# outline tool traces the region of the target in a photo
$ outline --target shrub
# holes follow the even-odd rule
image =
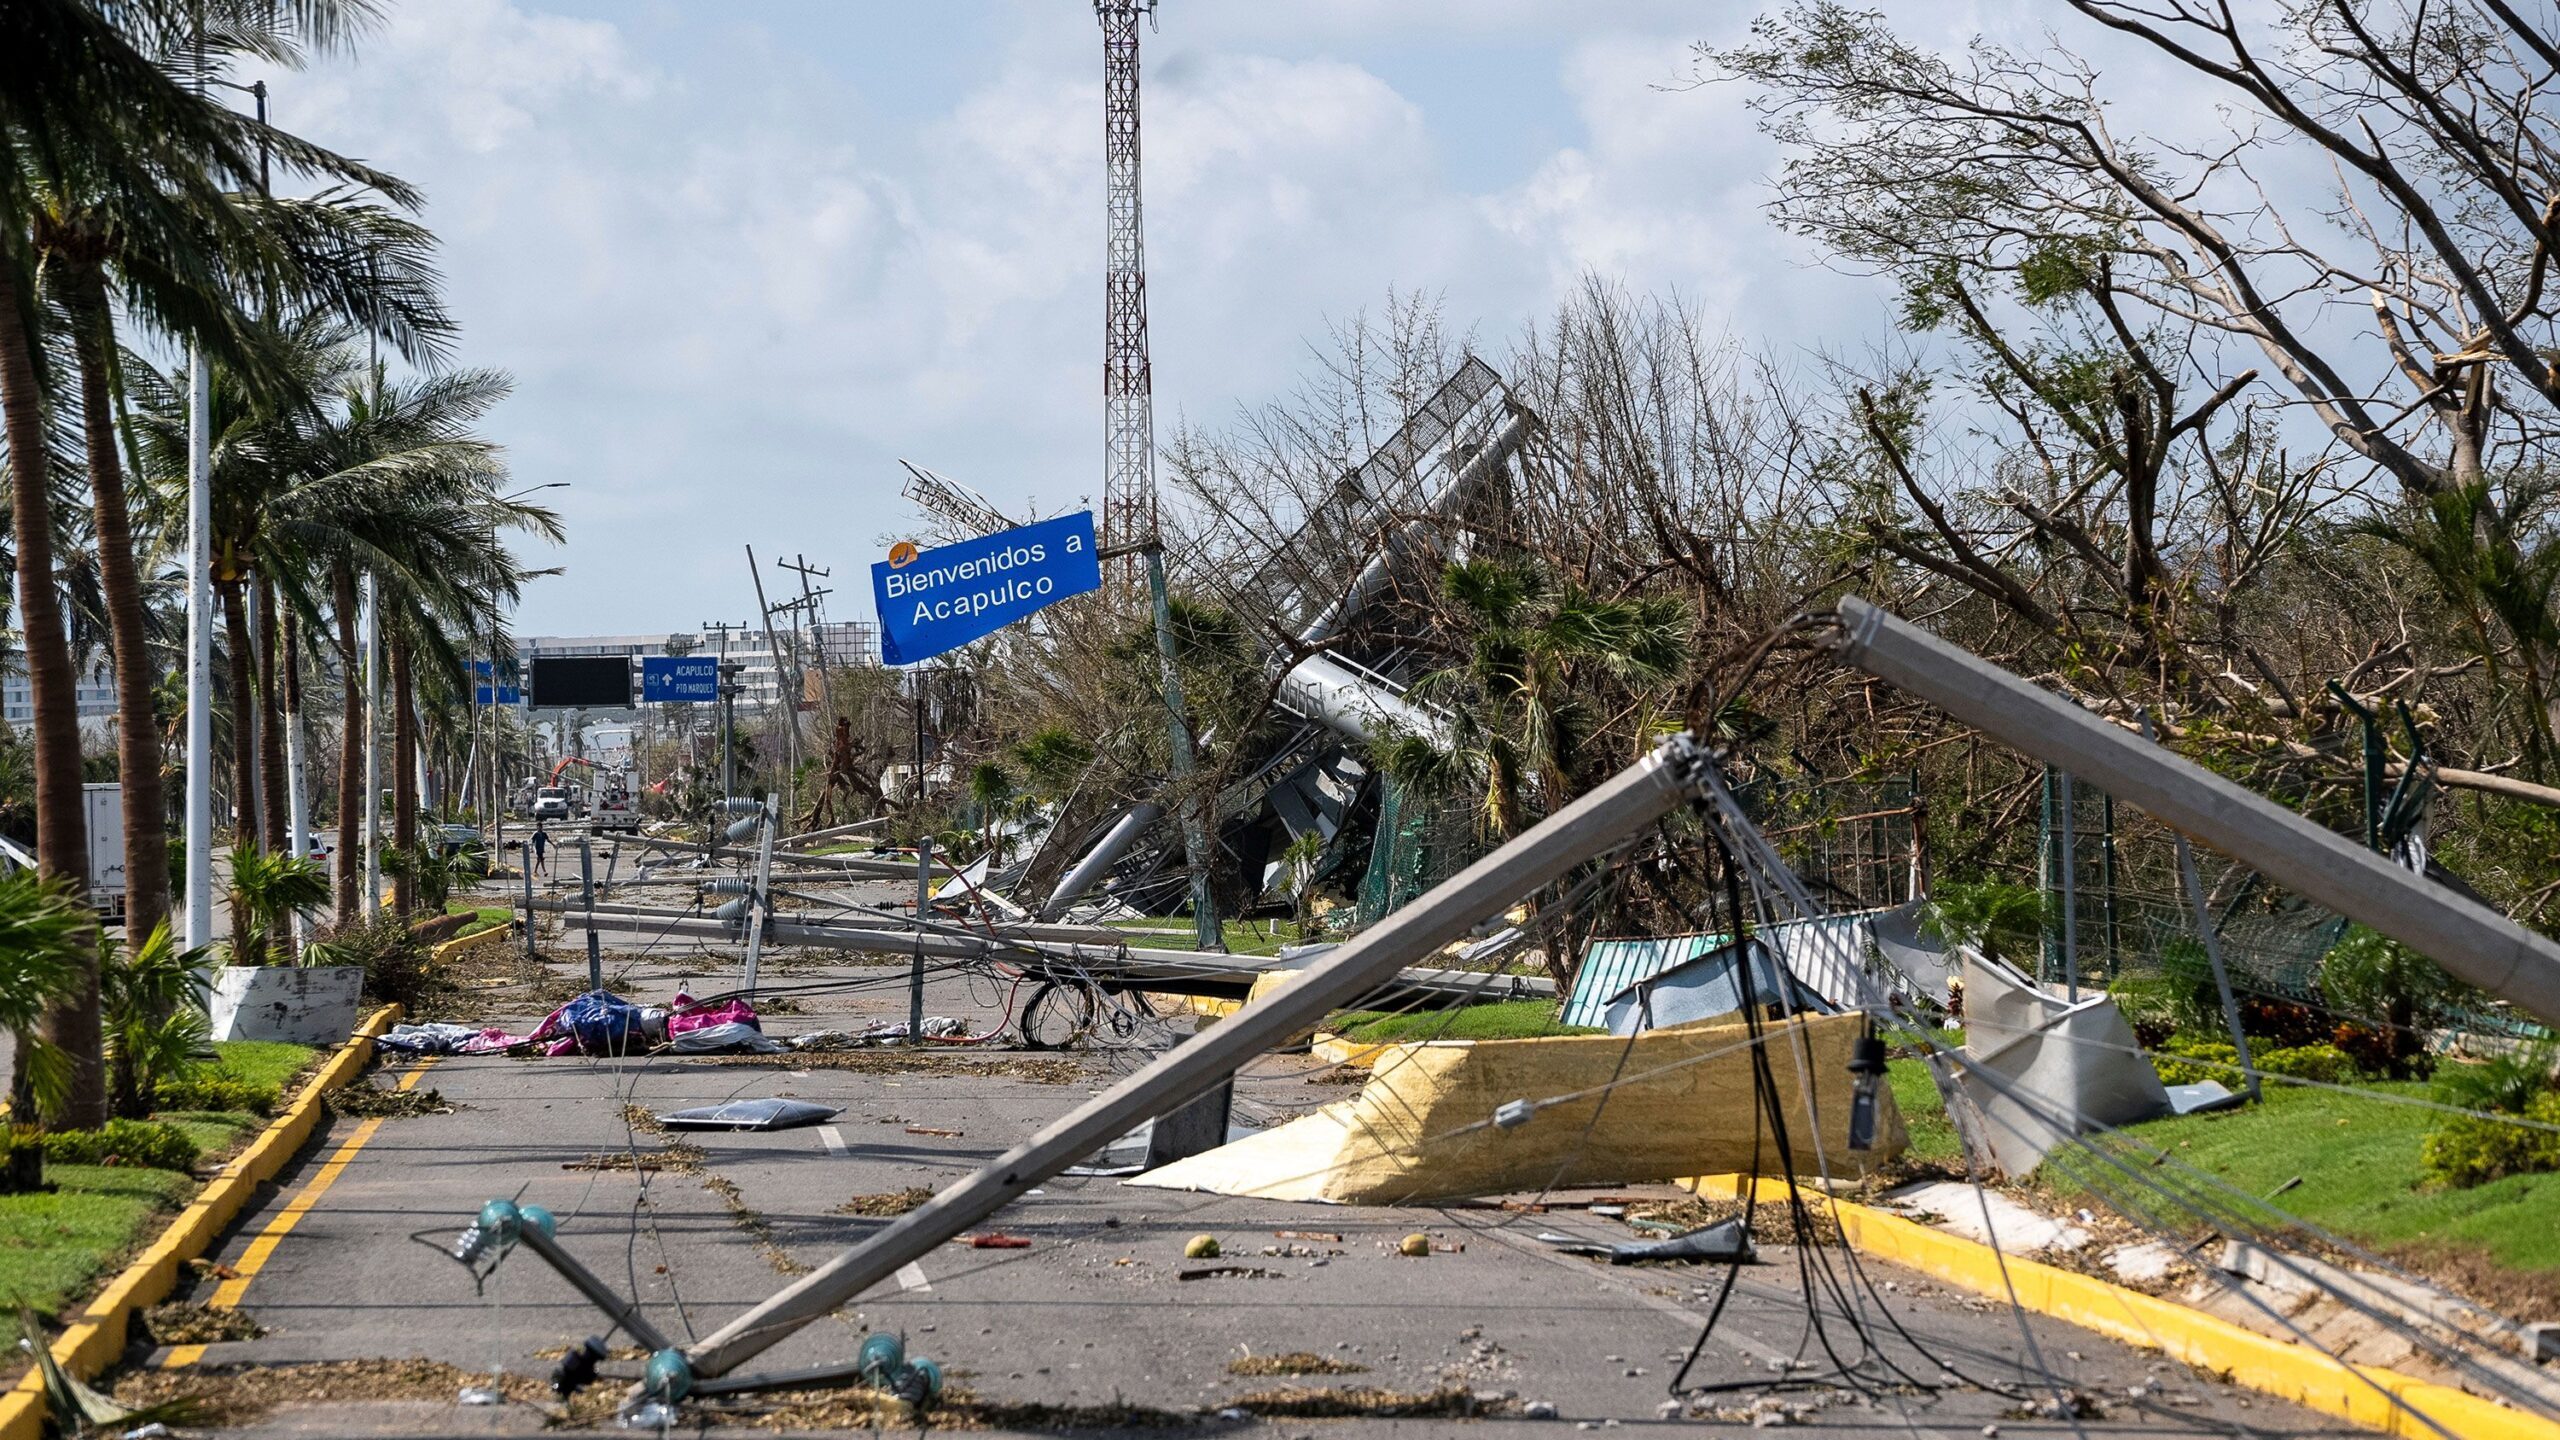
[[[2424,1140],[2421,1162],[2429,1175],[2459,1188],[2480,1184],[2508,1175],[2560,1170],[2560,1132],[2513,1124],[2513,1116],[2544,1126],[2560,1126],[2560,1091],[2553,1088],[2554,1047],[2547,1045],[2496,1056],[2485,1062],[2450,1067],[2439,1073],[2435,1093],[2440,1102],[2474,1113],[2451,1116]]]
[[[2339,1023],[2333,1035],[2333,1044],[2353,1061],[2360,1071],[2393,1079],[2423,1079],[2435,1072],[2436,1058],[2419,1047],[2419,1037],[2412,1031],[2377,1028],[2350,1021]]]
[[[2177,936],[2163,942],[2160,952],[2166,1004],[2179,1027],[2216,1032],[2226,1027],[2218,988],[2214,980],[2209,956],[2204,946],[2193,937]]]
[[[2336,1046],[2327,1044],[2311,1044],[2268,1050],[2251,1056],[2255,1066],[2262,1074],[2295,1078],[2329,1084],[2344,1084],[2362,1078],[2354,1061]]]
[[[2500,1054],[2482,1063],[2450,1066],[2439,1073],[2434,1096],[2442,1103],[2468,1110],[2525,1114],[2535,1099],[2551,1089],[2555,1055],[2553,1047],[2547,1044],[2520,1051]]]
[[[156,1085],[155,1098],[161,1109],[238,1112],[260,1115],[271,1114],[280,1098],[278,1088],[212,1072],[197,1072],[163,1080]]]
[[[365,969],[365,995],[378,1002],[397,1003],[414,1012],[426,987],[426,967],[432,956],[432,948],[413,934],[405,921],[386,910],[370,920],[359,920],[332,930],[313,941],[306,952],[307,963],[314,965],[355,965]]]
[[[2505,1114],[2453,1116],[2424,1138],[2421,1161],[2429,1176],[2456,1187],[2469,1187],[2516,1174],[2560,1171],[2560,1134],[2553,1130],[2521,1127]],[[2560,1092],[2545,1091],[2529,1101],[2522,1118],[2542,1126],[2560,1126]]]
[[[2236,1087],[2245,1079],[2238,1065],[2236,1048],[2229,1044],[2174,1035],[2152,1054],[2154,1066],[2164,1084],[2189,1084],[2212,1080]]]
[[[182,1171],[191,1169],[200,1153],[194,1141],[174,1125],[117,1118],[94,1130],[49,1131],[43,1138],[45,1158],[50,1164],[116,1164]]]
[[[2348,1045],[2343,1033],[2351,1023],[2361,1032],[2351,1050],[2372,1056],[2365,1067],[2400,1079],[2423,1073],[2430,1066],[2421,1032],[2445,1006],[2462,998],[2466,989],[2423,955],[2362,925],[2351,927],[2323,958],[2319,982],[2325,1001],[2342,1021],[2340,1045]]]
[[[2335,1027],[2325,1014],[2312,1006],[2258,996],[2243,996],[2238,1000],[2242,1029],[2253,1041],[2260,1041],[2273,1048],[2287,1048],[2327,1044]]]

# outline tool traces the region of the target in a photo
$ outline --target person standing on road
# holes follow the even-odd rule
[[[546,825],[538,822],[532,837],[532,845],[535,869],[547,878],[548,872],[547,853],[550,843]]]

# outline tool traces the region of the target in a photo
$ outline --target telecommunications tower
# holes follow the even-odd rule
[[[1106,549],[1154,539],[1158,508],[1152,458],[1152,412],[1140,174],[1139,23],[1142,16],[1152,19],[1156,0],[1094,0],[1103,35],[1105,70],[1104,97],[1107,188],[1107,257],[1104,384],[1106,435],[1104,498],[1099,540]]]

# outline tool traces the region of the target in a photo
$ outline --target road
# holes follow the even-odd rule
[[[946,1184],[1107,1082],[1115,1063],[1003,1052],[961,1058],[542,1060],[460,1056],[375,1080],[438,1091],[452,1111],[369,1122],[338,1118],[220,1251],[238,1307],[267,1333],[194,1351],[137,1351],[137,1369],[193,1369],[417,1356],[475,1373],[541,1377],[549,1350],[603,1328],[596,1313],[529,1255],[514,1256],[481,1288],[440,1250],[489,1197],[515,1196],[553,1208],[566,1246],[675,1336],[706,1332],[881,1222],[837,1213],[852,1197]],[[1498,1408],[1506,1435],[1656,1423],[1668,1376],[1700,1333],[1721,1269],[1606,1266],[1556,1253],[1533,1238],[1544,1228],[1625,1239],[1615,1224],[1568,1208],[1533,1217],[1492,1208],[1339,1209],[1177,1194],[1092,1178],[1054,1180],[999,1219],[1028,1249],[948,1247],[920,1268],[766,1353],[758,1369],[843,1363],[867,1329],[899,1331],[982,1401],[1067,1407],[1123,1405],[1131,1423],[1176,1416],[1218,1434],[1443,1434],[1447,1419],[1215,1419],[1240,1397],[1279,1386],[1367,1386],[1415,1395],[1457,1385]],[[2020,1401],[1970,1384],[1919,1394],[1814,1385],[1783,1397],[1813,1407],[1800,1421],[1836,1432],[1919,1435],[2336,1433],[2332,1424],[2052,1321],[2027,1322],[2042,1362],[2104,1409],[2081,1423],[2010,1418]],[[1944,1368],[2039,1396],[2016,1315],[1871,1262],[1870,1320],[1885,1308],[1910,1335],[1879,1342],[1915,1378],[1936,1381]],[[1692,1379],[1751,1381],[1829,1368],[1807,1315],[1792,1250],[1746,1272]],[[342,1398],[247,1419],[240,1434],[529,1433],[546,1420],[532,1404],[462,1408],[440,1391],[431,1399]],[[658,1154],[666,1138],[625,1124],[626,1105],[653,1112],[763,1094],[842,1107],[830,1125],[765,1134],[699,1133],[700,1171],[592,1168]],[[902,971],[785,955],[769,981],[781,987],[874,983],[854,993],[802,991],[767,1026],[782,1035],[905,1015]],[[1270,1057],[1239,1080],[1239,1112],[1273,1118],[1341,1096],[1304,1057]],[[624,994],[655,1001],[686,980],[715,989],[736,962],[703,954],[614,963]],[[927,1009],[993,1024],[1003,990],[954,978],[934,984]],[[1234,1362],[1296,1351],[1359,1370],[1293,1381],[1231,1374]],[[1185,1239],[1205,1232],[1250,1273],[1181,1280]],[[1395,1255],[1395,1240],[1420,1230],[1442,1242],[1426,1260]],[[1835,1346],[1859,1344],[1833,1307],[1824,1307]],[[533,1018],[523,997],[492,989],[496,1008]],[[1340,1240],[1281,1239],[1279,1230],[1338,1235]]]

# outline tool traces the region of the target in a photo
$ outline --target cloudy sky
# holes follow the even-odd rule
[[[520,633],[654,632],[753,612],[742,545],[834,567],[837,616],[868,612],[866,566],[906,520],[895,461],[903,456],[973,484],[1001,504],[1062,505],[1099,492],[1102,205],[1099,33],[1085,0],[756,0],[390,0],[390,19],[352,61],[272,78],[278,123],[407,176],[427,191],[469,362],[511,370],[518,390],[490,422],[522,484],[551,482],[574,539],[526,602]],[[1379,306],[1392,288],[1438,292],[1453,326],[1497,342],[1540,315],[1585,272],[1686,297],[1753,344],[1853,344],[1883,331],[1887,311],[1872,284],[1824,270],[1760,218],[1761,187],[1775,160],[1732,87],[1690,88],[1692,43],[1739,39],[1754,7],[1664,0],[1169,0],[1144,47],[1147,233],[1158,419],[1209,423],[1288,389],[1328,319]],[[2013,6],[1913,5],[1931,39],[2012,28]]]

